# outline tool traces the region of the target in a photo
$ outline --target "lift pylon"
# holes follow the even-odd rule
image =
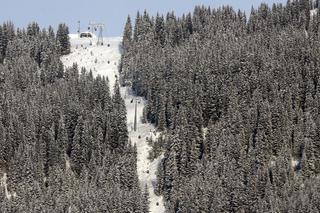
[[[88,27],[89,25],[88,29],[90,30],[91,28],[91,32],[94,33],[94,31],[98,31],[98,38],[97,45],[103,45],[103,32],[105,25],[103,23],[99,23],[92,21],[90,21]]]

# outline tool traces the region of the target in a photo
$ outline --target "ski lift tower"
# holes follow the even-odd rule
[[[77,30],[78,36],[80,39],[80,32],[81,34],[80,29],[80,20],[76,23],[78,23],[78,29]]]
[[[138,130],[137,129],[137,98],[135,98],[135,107],[134,122],[134,131]]]
[[[103,30],[105,26],[103,23],[99,23],[92,21],[89,22],[88,30],[92,29],[91,30],[92,34],[94,31],[98,31],[98,38],[97,45],[103,45]]]

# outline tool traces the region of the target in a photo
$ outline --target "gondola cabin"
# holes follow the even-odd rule
[[[92,38],[93,36],[91,32],[84,32],[80,33],[80,38]]]

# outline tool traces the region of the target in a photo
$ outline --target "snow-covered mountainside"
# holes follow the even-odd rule
[[[147,137],[156,137],[154,126],[148,123],[143,124],[140,118],[142,117],[144,105],[146,101],[139,97],[135,96],[130,88],[126,87],[121,87],[121,93],[125,101],[127,112],[127,125],[131,142],[137,146],[137,170],[142,189],[147,185],[150,196],[150,213],[160,213],[164,212],[163,200],[162,196],[156,196],[153,189],[156,179],[155,173],[157,169],[157,166],[162,156],[151,162],[148,159],[148,153],[151,148],[148,144],[146,140]],[[106,76],[109,80],[110,88],[112,89],[118,75],[118,65],[121,55],[121,48],[120,46],[122,38],[120,37],[116,37],[104,38],[104,46],[96,46],[96,38],[80,38],[76,35],[70,35],[71,47],[71,54],[62,57],[62,61],[66,67],[70,66],[74,63],[77,63],[80,68],[84,67],[88,70],[92,69],[94,76],[101,75]],[[137,131],[133,130],[135,108],[135,104],[137,104]]]
[[[104,38],[104,46],[96,46],[96,38],[78,38],[78,35],[70,35],[71,47],[71,52],[69,55],[62,57],[62,61],[66,67],[72,66],[74,62],[78,64],[79,68],[84,67],[88,70],[92,70],[94,76],[101,75],[108,77],[110,84],[110,88],[112,89],[118,73],[118,69],[117,69],[121,54],[120,53],[120,43],[122,38],[120,37]]]

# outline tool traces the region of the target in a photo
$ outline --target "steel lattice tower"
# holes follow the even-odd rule
[[[89,29],[91,29],[92,34],[93,32],[98,30],[98,38],[97,45],[103,45],[103,32],[105,25],[103,23],[99,23],[92,21],[90,21],[89,24]]]

